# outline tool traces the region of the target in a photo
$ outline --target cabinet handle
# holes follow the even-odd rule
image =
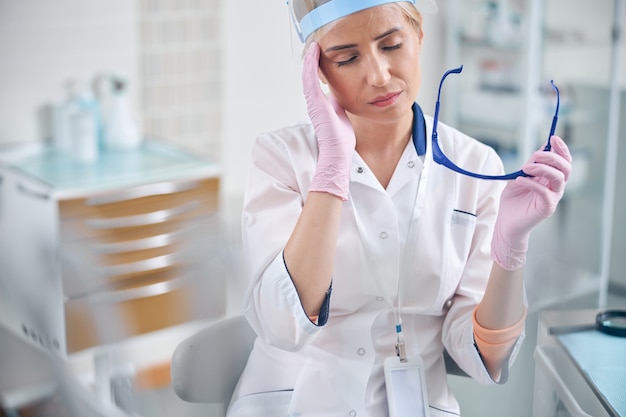
[[[42,200],[48,200],[50,197],[50,195],[44,192],[32,190],[25,186],[21,183],[17,183],[17,190],[23,194],[32,197]]]
[[[128,241],[109,243],[92,244],[93,251],[103,254],[111,254],[128,252],[159,248],[166,246],[179,239],[185,234],[190,231],[191,227],[186,229],[180,230],[174,232]]]
[[[101,219],[90,219],[86,221],[88,226],[95,229],[112,229],[147,225],[161,223],[165,222],[176,216],[181,215],[198,207],[199,203],[194,201],[171,209],[162,210],[139,215]]]
[[[171,194],[190,190],[198,187],[198,181],[189,181],[187,182],[168,182],[164,183],[150,184],[125,190],[114,194],[109,194],[88,198],[86,202],[87,206],[94,206],[120,202],[154,195],[160,195]]]
[[[99,268],[101,276],[105,277],[110,277],[144,272],[176,266],[177,257],[172,254],[168,254],[139,261],[128,263],[109,266]]]
[[[174,291],[185,286],[190,281],[190,277],[180,277],[140,287],[123,290],[104,292],[96,292],[70,297],[66,297],[65,301],[83,300],[94,303],[101,304],[105,303],[110,304],[119,303],[138,299],[166,294]]]

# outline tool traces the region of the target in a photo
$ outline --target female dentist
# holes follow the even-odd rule
[[[493,181],[465,176],[433,161],[430,139],[434,122],[414,101],[420,86],[420,53],[423,42],[421,11],[437,10],[432,0],[404,1],[374,0],[289,0],[294,22],[306,46],[302,80],[311,124],[291,126],[261,135],[255,143],[245,195],[242,228],[244,247],[252,278],[245,298],[245,314],[258,337],[230,404],[228,416],[333,416],[402,417],[406,415],[459,416],[459,406],[447,385],[443,354],[444,347],[465,372],[482,384],[504,383],[523,338],[526,307],[523,280],[523,268],[531,229],[555,212],[571,170],[571,157],[565,143],[557,136],[551,137],[552,151],[537,150],[522,168],[525,174],[511,181]],[[497,175],[503,172],[502,162],[491,148],[440,122],[437,136],[451,161],[469,171]],[[394,369],[403,369],[404,383],[392,377]],[[327,85],[331,94],[324,95],[319,81]],[[423,411],[417,411],[421,398],[426,405]],[[417,408],[403,413],[408,403]]]

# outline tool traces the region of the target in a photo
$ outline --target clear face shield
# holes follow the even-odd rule
[[[333,21],[348,15],[368,8],[385,4],[399,2],[397,0],[287,0],[291,18],[300,39],[303,44],[309,36],[318,29]],[[414,4],[416,8],[422,12],[431,13],[437,13],[437,6],[434,0],[405,0],[406,2]]]

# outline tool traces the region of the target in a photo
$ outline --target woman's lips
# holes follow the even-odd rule
[[[396,102],[397,98],[400,96],[401,92],[395,92],[397,93],[393,93],[382,96],[377,97],[369,103],[375,106],[380,107],[385,107],[390,105]]]

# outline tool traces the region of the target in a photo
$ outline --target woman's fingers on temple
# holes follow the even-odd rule
[[[322,93],[319,83],[318,73],[320,52],[319,45],[313,41],[309,46],[306,52],[303,63],[303,72],[302,79],[305,95],[310,96],[317,96]]]

